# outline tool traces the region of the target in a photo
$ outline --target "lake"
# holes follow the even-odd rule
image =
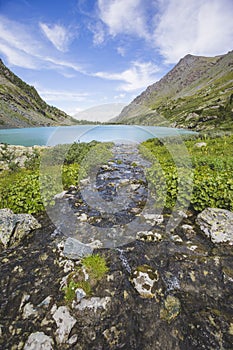
[[[26,146],[41,145],[53,146],[57,144],[69,144],[75,142],[89,142],[93,140],[105,142],[110,141],[117,143],[139,143],[151,138],[161,138],[167,136],[177,136],[183,134],[193,134],[194,132],[188,130],[182,129],[163,127],[129,125],[79,125],[75,126],[47,127],[24,128],[10,129],[0,129],[0,143],[7,143],[9,144]]]

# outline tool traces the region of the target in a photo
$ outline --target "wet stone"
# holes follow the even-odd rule
[[[92,254],[93,250],[93,248],[88,245],[84,244],[81,242],[73,238],[69,237],[68,237],[65,242],[64,247],[63,254],[66,258],[70,259],[77,260],[85,256],[90,255]]]

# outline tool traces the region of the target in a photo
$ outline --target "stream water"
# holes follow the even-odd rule
[[[71,236],[85,243],[89,243],[96,240],[101,241],[104,247],[118,247],[131,241],[135,240],[135,232],[142,231],[147,231],[151,229],[157,218],[159,218],[160,212],[155,212],[153,204],[155,200],[151,195],[145,172],[150,163],[141,157],[135,144],[128,145],[115,145],[113,148],[113,156],[108,163],[103,165],[93,173],[85,183],[79,187],[73,187],[61,198],[57,199],[55,207],[48,212],[54,223],[60,232],[67,236]]]

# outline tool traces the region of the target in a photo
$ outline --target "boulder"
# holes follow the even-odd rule
[[[26,236],[33,230],[41,227],[37,220],[30,214],[15,214],[9,209],[0,209],[0,240],[4,246],[6,248],[10,246],[15,246]]]
[[[200,228],[206,236],[210,238],[213,243],[217,243],[228,242],[229,244],[233,244],[233,212],[224,209],[214,208],[207,208],[198,215],[196,221]]]

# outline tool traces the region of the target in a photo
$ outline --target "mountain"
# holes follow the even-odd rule
[[[14,128],[27,127],[44,126],[67,125],[71,125],[77,123],[77,121],[59,109],[48,105],[45,101],[43,101],[34,87],[27,84],[18,77],[5,66],[0,58],[0,128]]]
[[[233,50],[226,54],[214,57],[208,57],[187,55],[179,61],[177,65],[159,81],[150,86],[140,95],[133,100],[129,105],[124,108],[120,114],[114,121],[119,123],[149,125],[160,125],[178,127],[183,127],[191,129],[199,130],[219,128],[222,129],[233,129]]]
[[[89,108],[83,111],[81,111],[74,115],[74,118],[80,120],[84,119],[90,121],[96,122],[98,121],[102,123],[102,122],[106,122],[113,118],[117,116],[125,106],[125,104],[121,103],[113,103],[109,104],[104,104]]]

